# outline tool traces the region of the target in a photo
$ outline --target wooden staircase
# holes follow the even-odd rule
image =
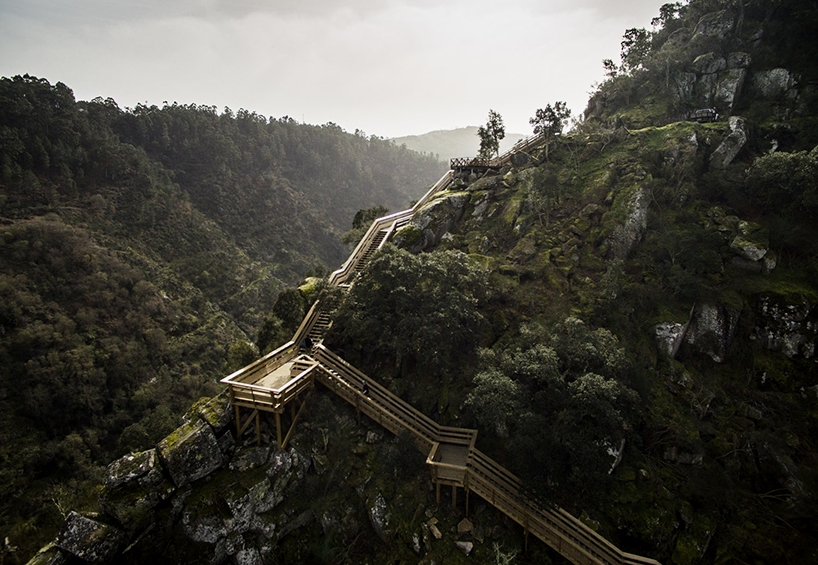
[[[355,272],[358,273],[362,270],[375,253],[375,252],[381,248],[384,243],[389,232],[389,230],[383,229],[378,231],[372,239],[370,243],[366,248],[359,261],[356,262],[355,267]]]
[[[315,379],[337,394],[380,425],[396,434],[405,430],[412,434],[419,449],[427,453],[437,445],[462,446],[468,449],[468,457],[463,473],[456,486],[462,486],[467,493],[474,492],[522,526],[527,534],[534,535],[576,565],[660,565],[655,560],[623,552],[580,521],[563,510],[543,510],[522,495],[521,482],[518,478],[475,447],[477,430],[441,426],[383,387],[322,345],[317,345],[313,351],[313,358],[319,363]],[[364,381],[368,387],[368,394],[363,392]]]
[[[310,339],[313,344],[317,344],[322,342],[327,330],[331,327],[332,321],[330,314],[325,311],[319,311],[314,324],[308,334]]]
[[[452,485],[454,496],[458,487],[465,488],[467,514],[469,493],[474,492],[523,527],[527,535],[532,534],[576,565],[660,565],[658,561],[624,552],[564,510],[544,510],[522,494],[521,480],[475,447],[477,430],[442,426],[417,410],[324,346],[323,337],[332,324],[329,308],[316,301],[289,343],[221,381],[231,387],[231,399],[243,398],[239,394],[262,394],[252,384],[258,376],[275,369],[276,364],[293,358],[300,344],[308,335],[314,344],[310,356],[302,356],[305,378],[313,378],[355,407],[359,414],[364,414],[395,434],[408,430],[420,451],[430,454],[427,460],[439,492],[439,484]],[[342,267],[331,275],[330,283],[347,289],[354,282],[354,278],[397,229],[411,220],[412,215],[438,192],[446,189],[454,178],[454,172],[450,171],[411,209],[375,220],[365,236]],[[507,161],[513,151],[530,149],[543,141],[539,135],[520,143],[499,160]],[[446,453],[455,453],[464,460],[453,463],[446,462]],[[254,396],[249,407],[257,405]]]

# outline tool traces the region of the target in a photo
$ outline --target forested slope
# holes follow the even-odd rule
[[[320,272],[338,266],[349,252],[339,241],[358,209],[378,205],[402,210],[440,176],[444,165],[378,138],[345,133],[336,125],[308,126],[287,118],[271,119],[249,112],[194,105],[141,106],[123,110],[112,100],[76,101],[67,85],[27,76],[0,79],[0,472],[0,535],[30,551],[52,536],[61,519],[59,509],[92,505],[98,469],[119,454],[150,445],[175,426],[179,415],[200,395],[215,392],[215,380],[256,356],[255,335],[282,288],[299,280],[309,270]]]

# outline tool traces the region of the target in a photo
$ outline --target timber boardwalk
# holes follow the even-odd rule
[[[563,509],[547,510],[541,508],[522,494],[521,480],[475,447],[477,430],[442,426],[420,412],[324,346],[321,342],[331,320],[317,301],[310,310],[291,341],[222,380],[229,387],[231,403],[236,411],[237,438],[254,422],[258,443],[260,410],[275,414],[278,448],[284,449],[316,380],[355,407],[358,415],[364,414],[393,433],[410,432],[419,450],[425,454],[439,503],[441,486],[451,486],[455,505],[459,488],[465,491],[466,516],[469,511],[469,495],[473,492],[494,506],[524,528],[527,541],[530,533],[576,565],[660,565],[656,560],[624,552]],[[329,279],[331,284],[348,288],[373,254],[424,205],[436,194],[448,188],[455,176],[451,169],[410,209],[375,220],[348,260]],[[534,136],[518,143],[511,151],[492,161],[492,168],[505,165],[515,151],[527,151],[544,141],[543,136]],[[290,424],[285,436],[281,417],[290,405]],[[309,351],[300,351],[299,346],[308,336],[313,344]],[[241,420],[241,409],[252,410],[246,420]]]

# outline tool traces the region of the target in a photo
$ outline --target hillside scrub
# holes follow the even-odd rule
[[[97,505],[93,489],[102,466],[124,452],[151,447],[174,426],[192,400],[216,392],[216,380],[258,356],[256,332],[269,315],[283,319],[279,334],[291,332],[303,316],[303,306],[278,296],[281,290],[300,281],[306,272],[322,272],[341,263],[348,251],[338,238],[358,209],[384,204],[399,210],[419,196],[442,174],[443,165],[379,138],[348,134],[334,124],[311,126],[240,111],[190,104],[120,108],[112,98],[77,101],[68,85],[26,75],[0,79],[0,385],[1,536],[18,548],[18,555],[28,555],[54,535],[66,509],[91,510]]]

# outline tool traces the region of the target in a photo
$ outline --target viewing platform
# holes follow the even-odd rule
[[[356,408],[359,421],[365,415],[394,434],[408,433],[420,451],[425,454],[440,504],[440,486],[451,486],[453,506],[457,506],[457,487],[465,489],[466,516],[469,511],[469,493],[473,492],[523,527],[527,541],[529,532],[576,565],[660,565],[657,561],[622,551],[563,509],[548,510],[540,507],[524,495],[520,479],[476,448],[477,430],[440,425],[323,345],[323,336],[331,325],[330,308],[315,301],[290,342],[221,380],[229,387],[230,400],[235,409],[237,439],[255,422],[257,444],[261,444],[260,417],[263,412],[274,414],[278,448],[284,450],[316,381]],[[392,235],[437,193],[447,189],[454,179],[454,171],[450,170],[410,209],[375,220],[348,260],[328,278],[330,283],[345,289],[354,284],[359,272]],[[518,143],[513,150],[485,166],[503,166],[515,151],[527,151],[543,142],[544,136],[535,136]],[[289,428],[285,436],[282,421],[289,405]],[[252,411],[243,422],[240,415],[242,409]],[[298,348],[303,342],[310,350]]]
[[[314,375],[318,363],[306,355],[302,354],[293,342],[288,343],[244,368],[220,381],[228,386],[230,401],[235,410],[237,434],[237,438],[253,423],[255,423],[257,443],[261,443],[260,430],[260,421],[261,411],[274,414],[278,448],[283,450],[288,442],[306,400],[301,394],[310,392],[314,386]],[[288,405],[290,409],[290,427],[286,434],[283,434],[282,417]],[[253,410],[246,420],[242,421],[241,408]]]

